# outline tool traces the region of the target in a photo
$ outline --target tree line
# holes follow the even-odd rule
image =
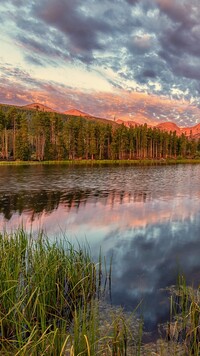
[[[0,109],[0,159],[5,160],[55,160],[96,159],[100,160],[105,159],[119,160],[126,159],[161,159],[182,157],[184,158],[188,157],[193,158],[199,155],[200,149],[200,140],[196,140],[191,138],[187,138],[184,134],[177,136],[176,132],[169,132],[162,131],[157,128],[150,128],[145,124],[140,126],[127,128],[125,125],[114,125],[108,121],[107,124],[97,121],[89,121],[82,117],[72,117],[55,113],[29,110],[30,111],[17,110],[14,106],[8,110]]]

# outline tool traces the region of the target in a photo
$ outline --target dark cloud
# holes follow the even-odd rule
[[[55,47],[52,42],[52,45],[50,42],[46,43],[45,42],[42,38],[42,40],[38,38],[36,39],[35,39],[32,37],[30,37],[22,35],[18,35],[17,37],[18,41],[22,43],[28,48],[30,52],[36,54],[38,53],[39,55],[41,54],[45,55],[50,58],[50,61],[52,61],[58,58],[63,59],[69,59],[69,53],[67,56],[67,52],[61,51],[63,50],[59,47]]]
[[[125,1],[131,5],[134,5],[138,3],[140,1],[138,0],[127,0]]]
[[[149,69],[147,69],[143,71],[142,74],[143,77],[154,78],[156,78],[157,75],[156,74],[153,70]]]
[[[168,16],[173,22],[183,23],[188,24],[186,23],[191,24],[196,22],[192,17],[192,7],[196,1],[196,0],[191,1],[177,0],[155,0],[161,12]]]
[[[200,55],[200,47],[198,43],[200,36],[200,26],[194,29],[194,28],[187,30],[184,26],[180,26],[175,29],[169,29],[164,32],[160,37],[160,43],[163,49],[169,53],[175,56],[179,57],[188,54],[191,56],[195,56],[199,57]]]
[[[71,46],[84,51],[90,51],[96,49],[101,49],[102,47],[98,38],[100,34],[108,33],[110,30],[110,26],[102,19],[98,19],[98,17],[93,17],[88,15],[84,12],[81,12],[78,6],[81,3],[78,1],[68,1],[60,0],[59,3],[55,0],[48,0],[34,6],[34,12],[36,16],[47,24],[54,27],[59,30],[63,32],[69,39],[71,43]]]
[[[200,48],[199,44],[200,32],[199,20],[200,14],[200,8],[197,0],[156,0],[152,1],[146,0],[118,0],[113,3],[111,0],[104,0],[100,3],[90,0],[83,2],[79,0],[44,0],[40,1],[32,0],[26,5],[21,1],[7,1],[9,11],[1,13],[2,18],[14,22],[18,29],[14,32],[11,25],[10,35],[23,49],[26,61],[34,65],[47,65],[59,66],[69,62],[78,65],[82,65],[88,70],[99,67],[113,70],[117,79],[108,77],[108,81],[114,88],[127,88],[135,91],[135,80],[138,84],[137,90],[143,91],[139,84],[145,84],[149,92],[155,94],[157,90],[155,85],[149,85],[151,79],[155,80],[162,86],[162,94],[172,96],[171,89],[174,84],[181,90],[187,93],[182,97],[189,99],[189,95],[186,89],[190,89],[190,98],[199,95],[199,64]]]

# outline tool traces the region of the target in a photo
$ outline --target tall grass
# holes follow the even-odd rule
[[[200,355],[200,287],[196,290],[191,287],[187,286],[184,276],[180,275],[178,277],[178,284],[176,288],[172,288],[170,313],[171,319],[169,324],[167,336],[169,341],[172,341],[182,345],[184,351],[186,355]]]
[[[111,263],[109,269],[100,253],[97,265],[92,261],[89,252],[80,246],[76,249],[68,242],[63,239],[53,243],[41,235],[36,238],[29,236],[23,230],[12,234],[0,234],[0,355],[56,355],[83,356],[110,355],[115,356],[128,355],[200,355],[200,296],[199,291],[187,286],[183,277],[179,277],[178,286],[171,289],[171,313],[170,322],[165,326],[166,337],[159,340],[156,344],[142,345],[143,330],[141,321],[137,321],[134,314],[124,314],[123,310],[107,306],[102,300],[107,286],[109,291],[111,284]]]
[[[97,265],[92,261],[88,251],[80,247],[76,249],[69,243],[63,240],[52,243],[42,236],[38,236],[36,240],[21,230],[10,235],[0,233],[0,355],[7,355],[87,355],[126,355],[128,327],[121,314],[112,316],[108,326],[100,317],[100,296],[105,293],[101,292],[103,278],[101,254]],[[108,318],[108,312],[105,317]]]
[[[170,308],[169,317],[169,322],[166,323],[159,326],[160,336],[155,342],[144,345],[144,343],[140,349],[140,355],[151,356],[155,355],[164,356],[200,356],[200,285],[197,290],[186,284],[186,280],[183,275],[178,275],[177,285],[167,288],[170,294],[169,304]]]

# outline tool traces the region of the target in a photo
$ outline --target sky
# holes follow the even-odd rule
[[[200,5],[199,0],[77,0],[0,0],[0,103],[23,105],[39,102],[61,112],[75,108],[96,116],[112,119],[140,120],[173,121],[180,125],[192,126],[200,122]]]

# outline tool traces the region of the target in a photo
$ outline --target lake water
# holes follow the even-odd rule
[[[66,165],[36,166],[0,166],[0,230],[12,230],[23,225],[26,230],[35,232],[42,229],[50,236],[65,234],[71,242],[89,243],[92,255],[97,258],[100,247],[108,262],[111,255],[113,255],[112,292],[112,302],[116,305],[122,305],[128,310],[133,310],[142,299],[140,311],[144,317],[146,330],[152,330],[156,328],[157,323],[164,322],[169,316],[169,302],[165,288],[176,283],[178,273],[184,273],[188,282],[195,285],[200,281],[200,165],[154,166],[150,167],[118,166],[86,167],[70,167]]]

